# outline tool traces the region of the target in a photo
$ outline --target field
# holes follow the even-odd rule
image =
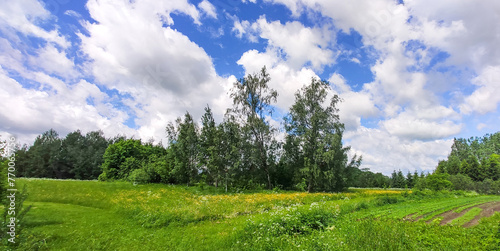
[[[499,222],[500,196],[481,196],[474,193],[444,193],[415,192],[400,190],[352,189],[345,193],[312,193],[269,191],[234,193],[227,194],[213,188],[175,186],[158,184],[138,185],[122,182],[109,182],[62,180],[20,179],[17,184],[26,184],[30,195],[24,205],[34,205],[26,217],[19,250],[500,250]]]

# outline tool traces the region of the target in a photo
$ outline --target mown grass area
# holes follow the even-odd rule
[[[480,224],[471,228],[462,228],[458,226],[441,226],[420,221],[413,222],[402,219],[410,214],[426,216],[446,208],[450,210],[483,202],[500,200],[500,196],[482,196],[462,193],[414,194],[401,190],[352,189],[345,193],[324,193],[276,192],[268,191],[225,194],[223,190],[155,184],[138,185],[122,182],[70,181],[28,179],[19,179],[18,184],[28,186],[29,197],[25,204],[34,206],[28,214],[19,249],[24,250],[433,250],[462,250],[466,249],[495,250],[500,247],[499,225],[500,214],[481,220]]]

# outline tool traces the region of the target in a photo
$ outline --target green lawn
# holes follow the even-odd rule
[[[26,217],[25,227],[22,233],[20,250],[498,250],[500,241],[499,230],[500,214],[481,220],[479,225],[469,228],[463,228],[453,224],[442,226],[423,222],[403,220],[408,215],[428,219],[448,210],[456,210],[490,201],[500,201],[500,196],[480,196],[476,194],[461,194],[449,193],[414,195],[402,191],[354,189],[346,193],[323,193],[273,192],[269,191],[226,194],[220,190],[156,184],[134,186],[124,182],[66,181],[31,179],[22,179],[17,182],[28,186],[29,196],[24,205],[34,205]],[[467,217],[474,217],[477,210],[471,210]]]

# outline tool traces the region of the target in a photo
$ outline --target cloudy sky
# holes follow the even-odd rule
[[[279,125],[280,120],[294,101],[294,93],[315,76],[330,81],[333,91],[345,100],[340,106],[341,119],[346,125],[345,142],[352,146],[352,152],[363,155],[363,167],[390,175],[393,169],[429,171],[448,155],[453,137],[479,136],[498,131],[500,123],[500,0],[473,1],[469,0],[410,0],[406,1],[384,0],[139,0],[88,1],[64,0],[0,0],[0,135],[16,135],[21,143],[30,143],[39,134],[53,127],[62,136],[77,129],[84,131],[101,130],[109,137],[119,134],[165,142],[165,125],[187,111],[199,119],[205,106],[209,103],[219,121],[232,102],[227,94],[235,80],[266,66],[272,78],[270,85],[279,92],[274,123]]]

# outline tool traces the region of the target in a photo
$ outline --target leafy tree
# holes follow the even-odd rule
[[[475,181],[481,181],[480,168],[480,164],[476,156],[471,154],[467,159],[466,161],[466,165],[463,167],[461,168],[465,171],[463,172],[470,177]]]
[[[108,146],[105,152],[103,157],[104,161],[102,165],[103,173],[99,176],[99,180],[118,179],[123,179],[127,178],[130,173],[134,170],[140,168],[141,162],[145,157],[145,150],[140,140],[132,139],[128,139],[126,140],[122,140]]]
[[[437,167],[436,168],[435,172],[438,173],[448,173],[447,170],[447,161],[443,160],[440,160]]]
[[[344,126],[339,120],[338,111],[336,106],[340,99],[336,94],[330,100],[329,104],[325,104],[327,99],[329,86],[327,82],[312,79],[311,84],[303,88],[295,94],[295,102],[292,106],[288,115],[284,118],[285,122],[285,129],[287,133],[286,141],[288,156],[294,156],[298,162],[297,167],[303,163],[303,167],[299,169],[302,178],[306,179],[308,193],[315,190],[340,191],[347,185],[346,182],[349,176],[349,168],[357,168],[361,162],[361,158],[354,157],[350,163],[348,163],[347,151],[350,149],[342,146],[342,137]]]
[[[208,182],[213,182],[217,188],[223,176],[223,158],[221,150],[222,139],[222,135],[221,135],[223,128],[217,127],[211,110],[208,105],[205,109],[205,113],[202,117],[202,126],[199,140],[200,142],[200,152],[199,150],[200,163],[204,168],[203,172],[207,175]]]
[[[450,155],[447,161],[447,172],[451,175],[455,175],[459,173],[460,173],[460,161],[458,157],[456,156]]]
[[[108,141],[103,136],[102,131],[96,131],[90,132],[83,136],[79,130],[68,134],[62,142],[61,146],[60,163],[66,167],[67,171],[65,178],[86,179],[96,179],[102,171],[101,168],[103,161],[103,157],[108,145]]]
[[[243,165],[244,161],[242,158],[244,151],[242,145],[242,130],[239,124],[232,117],[228,116],[218,127],[219,132],[221,137],[220,150],[223,156],[222,161],[222,169],[225,189],[227,193],[229,184],[233,182],[238,172]]]
[[[448,180],[448,174],[444,173],[435,173],[426,177],[426,183],[428,188],[434,191],[447,190],[451,188],[452,187],[452,183]]]
[[[416,185],[419,179],[420,178],[417,170],[415,170],[412,177],[413,177],[412,189],[415,185]]]
[[[35,177],[58,178],[64,178],[64,174],[68,172],[68,171],[65,167],[61,165],[60,161],[61,140],[58,134],[54,129],[50,129],[41,135],[36,138],[33,146],[29,150],[29,166],[31,167],[27,173],[27,177]]]
[[[455,175],[450,175],[448,179],[449,179],[452,184],[452,189],[457,190],[473,190],[474,188],[474,183],[470,177],[466,175],[461,174],[457,174]]]
[[[491,154],[488,158],[484,160],[481,166],[481,175],[482,180],[487,179],[491,179],[495,181],[500,179],[500,155],[496,154]]]
[[[254,166],[264,174],[267,184],[268,189],[272,187],[271,178],[271,170],[274,165],[272,161],[272,151],[276,143],[272,133],[276,130],[266,121],[266,116],[271,115],[273,111],[272,103],[276,102],[278,94],[275,90],[269,88],[268,83],[271,80],[264,66],[260,73],[247,75],[246,77],[237,81],[234,85],[231,95],[234,107],[231,111],[240,119],[243,126],[243,133],[248,143],[245,148],[247,152],[249,165]]]
[[[174,165],[171,174],[175,181],[179,183],[192,184],[198,181],[199,176],[198,163],[198,153],[199,149],[198,144],[199,140],[198,135],[198,129],[191,115],[187,112],[184,117],[184,121],[178,118],[175,127],[171,122],[167,128],[167,132],[169,137],[170,147],[171,147],[174,160]]]

